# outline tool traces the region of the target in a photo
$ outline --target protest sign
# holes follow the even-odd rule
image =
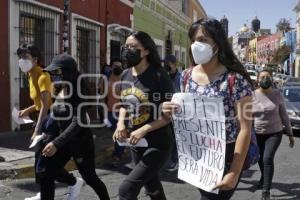
[[[225,163],[226,139],[225,120],[224,107],[222,98],[214,98],[202,97],[187,93],[178,93],[173,96],[172,101],[178,104],[181,107],[173,114],[173,123],[178,153],[179,161],[178,178],[199,188],[209,192],[217,193],[217,190],[212,191],[212,188],[221,181],[223,176]]]

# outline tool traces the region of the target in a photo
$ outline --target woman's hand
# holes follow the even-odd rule
[[[292,149],[294,147],[295,141],[293,136],[289,136],[289,145]]]
[[[57,147],[56,149],[55,145],[51,142],[47,144],[45,148],[44,148],[42,152],[43,156],[48,157],[52,157],[57,151]]]
[[[165,116],[169,118],[171,118],[172,115],[175,110],[179,109],[179,105],[170,101],[166,101],[168,102],[163,102],[162,107],[162,111],[164,115]]]
[[[18,115],[20,119],[21,118],[29,116],[30,112],[29,109],[25,109],[20,111],[19,111]]]
[[[129,144],[136,145],[140,140],[140,139],[144,137],[147,133],[146,131],[145,131],[141,128],[140,128],[136,130],[132,132],[131,131],[129,142],[131,143]]]
[[[232,172],[230,172],[224,176],[222,181],[215,186],[214,189],[227,190],[231,190],[235,188],[238,182],[239,176],[240,175]]]
[[[124,141],[127,137],[128,139],[128,130],[127,130],[125,125],[123,124],[125,123],[119,123],[118,122],[117,127],[113,135],[113,140],[115,143],[118,139],[118,141]]]

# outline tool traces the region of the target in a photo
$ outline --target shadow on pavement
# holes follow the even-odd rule
[[[124,157],[120,163],[119,167],[113,167],[111,163],[112,160],[110,159],[108,160],[103,164],[99,166],[97,166],[98,169],[102,169],[112,171],[126,175],[128,175],[132,169],[131,168],[133,167],[131,163],[129,162],[131,161],[130,157],[129,152],[127,152],[125,158]],[[160,172],[160,177],[161,181],[166,182],[174,183],[179,184],[183,184],[186,183],[182,181],[177,178],[177,170],[173,172],[168,172],[164,170],[164,167]]]
[[[252,178],[255,173],[257,170],[245,170],[244,172],[243,170],[242,177],[243,178]]]
[[[276,182],[272,184],[274,190],[275,189],[285,194],[279,194],[277,195],[276,193],[271,196],[275,198],[275,199],[286,200],[299,200],[300,198],[300,183],[290,183],[292,184],[286,183],[276,183]],[[252,186],[245,188],[238,187],[237,190],[243,191],[241,190],[247,190],[251,192],[254,192],[258,190],[256,185],[258,181],[250,181],[241,179],[241,182]]]

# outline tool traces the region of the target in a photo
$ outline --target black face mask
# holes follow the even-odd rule
[[[141,50],[137,49],[125,49],[127,48],[123,49],[122,54],[122,60],[126,62],[127,63],[127,67],[132,67],[138,65],[141,61],[142,60],[141,55]]]
[[[123,71],[121,67],[117,67],[113,68],[113,73],[114,75],[119,76],[122,72]]]
[[[271,78],[268,77],[263,79],[259,82],[259,86],[263,89],[267,89],[271,87],[272,86],[272,82]]]
[[[171,66],[169,65],[165,65],[165,70],[168,72],[172,71],[171,70]]]

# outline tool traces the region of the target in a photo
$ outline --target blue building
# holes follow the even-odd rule
[[[290,31],[285,33],[284,34],[281,40],[281,46],[285,45],[289,47],[291,51],[289,57],[284,62],[284,70],[286,74],[293,75],[294,77],[295,73],[295,65],[296,51],[297,35],[295,30]]]

